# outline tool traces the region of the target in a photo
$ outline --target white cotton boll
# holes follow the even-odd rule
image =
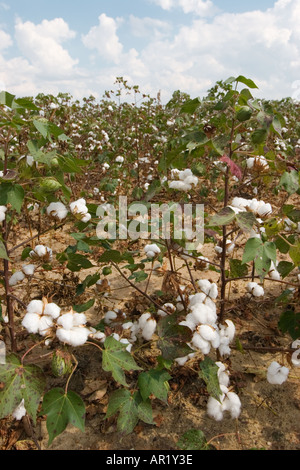
[[[25,279],[25,275],[22,271],[18,271],[13,274],[12,275],[9,280],[9,284],[10,286],[14,286]]]
[[[49,303],[45,305],[44,311],[44,315],[46,315],[52,317],[53,319],[57,319],[60,315],[61,311],[60,307],[57,304],[53,303]]]
[[[280,385],[286,381],[288,377],[289,373],[289,369],[285,366],[281,366],[278,362],[274,361],[270,364],[270,365],[267,371],[267,381],[271,384],[276,384]]]
[[[188,318],[196,324],[196,325],[201,324],[205,324],[207,323],[207,319],[209,312],[209,307],[204,304],[198,304],[193,307],[192,306],[190,313],[186,316],[187,320]]]
[[[237,394],[233,392],[227,392],[225,398],[223,402],[223,409],[230,412],[232,418],[235,419],[239,417],[241,410],[241,402]]]
[[[292,343],[291,347],[294,349],[298,348],[292,355],[291,360],[292,364],[297,367],[299,367],[300,365],[300,361],[299,357],[300,353],[300,340],[297,340]]]
[[[202,292],[203,292],[207,295],[208,295],[211,287],[211,284],[209,280],[205,279],[201,280],[200,279],[197,283]]]
[[[227,326],[227,328],[225,328],[225,334],[228,338],[230,342],[234,339],[235,333],[235,327],[234,323],[230,320],[225,320],[225,322]]]
[[[40,317],[40,315],[36,313],[27,312],[29,313],[26,313],[22,321],[22,326],[30,333],[34,334],[38,333],[39,329]]]
[[[192,340],[191,342],[194,347],[198,349],[204,354],[209,354],[211,347],[211,346],[210,342],[206,340],[197,332],[195,332],[192,338]]]
[[[223,418],[223,401],[225,396],[223,391],[221,398],[220,396],[220,401],[211,396],[209,398],[207,404],[207,412],[208,416],[216,420],[217,421],[221,421]],[[222,391],[224,390],[228,391],[227,387],[220,385],[220,387]]]
[[[73,313],[69,312],[60,316],[57,321],[57,324],[61,326],[65,330],[71,330],[71,329],[73,326]]]
[[[129,322],[131,321],[124,323],[122,326],[123,330],[132,329],[133,325],[133,322]]]
[[[206,300],[206,296],[202,291],[201,293],[197,293],[193,295],[189,296],[189,306],[192,307],[202,303]]]
[[[158,245],[156,244],[149,244],[144,247],[145,254],[146,253],[150,252],[149,251],[155,254],[159,254],[161,251]]]
[[[37,245],[34,250],[37,256],[42,257],[46,255],[47,251],[46,247],[43,245]]]
[[[83,345],[87,340],[90,333],[89,328],[74,327],[70,330],[58,329],[56,334],[59,339],[63,342],[75,347]],[[64,334],[60,333],[60,336],[57,334],[63,330]],[[61,337],[59,336],[65,337],[62,340]]]
[[[32,276],[34,273],[36,266],[32,264],[27,264],[29,265],[23,265],[22,268],[23,273],[28,276]]]
[[[25,402],[23,398],[20,403],[15,409],[12,413],[12,417],[19,421],[26,415],[26,409],[24,405]]]
[[[229,338],[226,336],[222,336],[222,332],[221,330],[220,339],[220,344],[218,348],[219,352],[222,357],[229,355],[230,355],[231,351],[230,346],[229,347],[230,342]]]
[[[44,309],[44,304],[42,300],[33,300],[28,304],[27,308],[27,312],[31,313],[35,313],[40,315],[43,313]]]
[[[124,161],[124,157],[122,156],[118,156],[115,161],[118,163],[123,163]]]
[[[104,318],[104,322],[107,324],[109,324],[114,320],[117,318],[117,313],[114,311],[107,311],[105,314]]]
[[[153,319],[148,319],[145,325],[142,330],[142,336],[145,340],[150,341],[156,329],[157,324],[155,320]]]
[[[272,205],[271,207],[270,203],[262,203],[257,209],[257,214],[262,217],[272,213]]]
[[[249,158],[246,161],[247,167],[248,169],[252,169],[254,164],[255,158],[253,157]]]
[[[49,217],[53,217],[54,219],[62,221],[63,220],[67,217],[68,213],[68,210],[64,204],[60,202],[53,202],[47,207],[46,211]]]
[[[208,296],[212,299],[216,299],[218,296],[218,288],[216,284],[214,283],[212,283],[210,288]]]
[[[82,222],[85,223],[89,222],[91,219],[91,214],[88,213],[84,215],[81,219]]]
[[[247,291],[253,295],[253,296],[258,297],[263,296],[264,294],[264,290],[262,286],[260,286],[255,282],[249,282],[247,285]]]
[[[218,376],[219,384],[228,387],[230,379],[229,376],[229,372],[230,371],[226,370],[226,366],[221,362],[220,361],[216,362],[216,364],[218,367]]]
[[[78,326],[85,325],[87,321],[86,315],[83,313],[74,312],[73,315],[73,324],[74,326]]]
[[[139,319],[138,321],[138,325],[139,329],[141,329],[142,330],[146,324],[147,320],[150,319],[151,315],[149,312],[145,312],[147,313],[142,314]]]
[[[175,358],[175,362],[179,364],[177,365],[183,366],[188,360],[189,359],[188,356],[184,356],[184,357]]]
[[[211,326],[209,325],[199,325],[197,329],[198,333],[202,336],[201,337],[207,341],[213,342],[218,340],[218,345],[213,347],[218,347],[219,345],[220,340],[219,339],[219,334],[217,330]]]
[[[50,316],[44,315],[40,318],[39,327],[39,334],[42,336],[46,336],[48,333],[50,328],[52,328],[53,324],[53,320]]]
[[[113,333],[112,336],[117,342],[118,340],[119,342],[120,338],[119,334],[115,333]]]
[[[93,334],[93,338],[99,340],[100,342],[104,342],[106,338],[106,337],[105,333],[101,332],[102,331],[97,331],[97,332]]]
[[[155,257],[155,253],[153,251],[149,250],[146,254],[149,259],[151,259]]]

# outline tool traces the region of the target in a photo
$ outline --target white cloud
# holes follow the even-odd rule
[[[15,27],[15,36],[17,44],[24,57],[28,60],[31,65],[35,67],[36,74],[59,77],[69,76],[74,70],[74,66],[78,64],[78,60],[73,59],[67,50],[63,47],[61,43],[67,40],[75,38],[76,33],[70,30],[68,24],[60,17],[50,21],[44,19],[40,24],[36,25],[29,21],[24,23],[18,18]]]
[[[109,17],[104,13],[99,16],[99,23],[97,26],[93,26],[86,35],[82,35],[82,39],[83,43],[87,48],[92,49],[96,49],[101,57],[108,61],[115,63],[118,63],[123,50],[123,46],[119,40],[117,33],[118,25],[121,22]]]
[[[10,35],[4,31],[0,30],[0,50],[4,50],[11,46],[13,43],[12,39]]]
[[[170,10],[173,8],[181,8],[185,14],[191,13],[195,14],[199,16],[209,16],[217,12],[218,10],[214,5],[212,0],[152,0],[152,2],[156,4],[165,10]]]
[[[131,33],[132,34],[137,37],[144,37],[156,38],[161,38],[169,36],[172,29],[172,25],[168,22],[148,17],[140,18],[130,14],[129,19],[129,25]]]

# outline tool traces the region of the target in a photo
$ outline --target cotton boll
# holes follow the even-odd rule
[[[175,359],[175,363],[176,362],[179,364],[177,365],[183,366],[188,360],[188,356],[183,356],[185,357],[180,357]]]
[[[208,295],[211,287],[211,284],[209,280],[205,279],[201,280],[200,279],[197,283],[202,292],[203,292],[207,295]]]
[[[223,409],[230,412],[232,418],[235,419],[239,417],[241,410],[241,402],[237,394],[230,391],[226,393],[226,396],[223,402]]]
[[[64,220],[67,216],[68,214],[68,210],[64,204],[60,202],[53,202],[47,207],[46,211],[49,217],[50,217],[55,220],[60,221]]]
[[[126,338],[122,338],[120,341],[120,343],[126,344],[127,345],[126,349],[129,353],[130,351],[131,353],[132,345]]]
[[[267,381],[271,384],[278,384],[280,385],[286,381],[289,374],[289,370],[286,366],[281,366],[278,362],[274,361],[270,364],[270,365],[267,371]]]
[[[142,336],[145,340],[150,341],[156,329],[157,324],[155,320],[153,319],[148,319],[146,322],[146,323],[142,330]]]
[[[27,308],[27,312],[31,313],[35,313],[40,315],[43,313],[44,309],[44,302],[41,300],[33,300],[28,304]]]
[[[10,277],[9,281],[9,285],[12,286],[14,286],[21,282],[25,279],[25,274],[21,271],[17,271]]]
[[[32,276],[34,273],[35,269],[35,265],[31,264],[27,264],[29,265],[23,265],[22,268],[23,273],[28,276]]]
[[[249,282],[247,285],[247,291],[253,295],[253,296],[258,297],[263,296],[264,294],[264,290],[262,286],[260,286],[255,282]]]
[[[25,407],[24,404],[24,399],[22,399],[20,403],[14,410],[12,413],[12,417],[19,421],[25,416],[27,412]]]
[[[73,315],[73,324],[74,326],[78,326],[85,325],[87,321],[86,315],[84,313],[80,313],[74,312]]]
[[[198,349],[204,354],[209,354],[211,347],[211,345],[209,341],[207,341],[196,331],[193,336],[191,342],[194,347]]]
[[[58,338],[61,342],[66,343],[70,345],[75,347],[83,345],[87,340],[90,333],[89,329],[87,328],[77,327],[73,327],[73,328],[69,330],[65,330],[62,328],[57,330],[56,334]]]
[[[195,330],[197,325],[194,320],[193,317],[190,317],[188,316],[192,314],[188,314],[186,318],[186,320],[181,321],[179,324],[179,325],[188,327],[192,331],[194,331]]]
[[[147,312],[143,314],[142,314],[139,319],[138,321],[138,325],[139,329],[143,329],[147,321],[151,316],[152,315],[148,312]]]
[[[28,332],[33,334],[37,334],[39,330],[40,316],[39,314],[35,313],[27,312],[29,313],[26,313],[22,321],[22,325]]]
[[[155,257],[155,253],[151,250],[148,250],[146,254],[149,259],[151,259]]]
[[[93,338],[99,340],[100,342],[104,342],[106,338],[106,337],[105,333],[101,332],[102,331],[97,331],[97,332],[93,334]]]
[[[61,311],[60,307],[54,303],[49,303],[45,305],[44,311],[44,315],[47,315],[53,318],[53,319],[57,319],[60,315]]]
[[[114,311],[107,311],[105,314],[104,318],[104,322],[107,324],[109,324],[114,320],[117,318],[117,313]]]
[[[69,332],[73,326],[73,313],[69,312],[60,316],[57,321],[57,324],[61,326],[64,330],[68,330]]]
[[[220,355],[220,356],[224,357],[225,356],[230,355],[231,351],[230,346],[229,347],[230,342],[229,338],[226,336],[222,336],[222,334],[220,334],[220,344],[218,348]],[[221,331],[220,333],[222,333]]]
[[[202,291],[201,293],[197,293],[189,297],[189,306],[192,307],[202,303],[206,300],[206,296]]]
[[[53,327],[53,320],[50,316],[44,315],[40,318],[39,327],[39,331],[38,331],[41,336],[47,336],[47,335],[52,327]]]
[[[218,367],[218,374],[219,384],[228,387],[230,379],[228,370],[226,370],[226,366],[221,362],[220,361],[216,362],[216,364]]]
[[[212,299],[216,299],[218,295],[218,288],[216,284],[214,283],[212,283],[210,288],[208,296]]]
[[[228,391],[228,389],[225,385],[220,385],[220,388],[222,393],[218,401],[215,397],[210,396],[207,403],[207,412],[208,416],[209,416],[217,421],[221,421],[223,418],[224,409],[223,408],[223,402],[225,397],[225,393],[229,392]]]
[[[230,320],[225,320],[226,325],[227,323],[227,328],[225,330],[225,334],[228,338],[230,342],[234,339],[235,333],[235,327],[234,323]]]

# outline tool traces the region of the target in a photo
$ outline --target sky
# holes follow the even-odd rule
[[[114,84],[117,77],[122,77],[131,85],[138,85],[141,91],[155,97],[159,91],[163,103],[167,103],[176,89],[189,94],[192,98],[205,96],[210,88],[218,81],[233,76],[243,75],[253,80],[258,86],[254,96],[269,99],[281,99],[287,97],[300,98],[300,0],[91,0],[0,0],[0,88],[18,96],[35,96],[39,93],[51,94],[70,93],[75,100],[92,95],[100,100],[106,90],[115,89]]]

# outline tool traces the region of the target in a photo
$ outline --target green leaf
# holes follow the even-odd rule
[[[208,227],[217,226],[222,226],[230,224],[235,218],[236,214],[234,210],[229,207],[225,207],[218,213],[212,216],[209,221],[208,226]]]
[[[122,262],[123,258],[120,252],[116,250],[107,250],[102,254],[98,260],[100,263],[104,262],[106,263],[112,261],[116,263]]]
[[[13,101],[14,101],[15,95],[13,95],[5,91],[1,91],[0,96],[0,105],[4,105],[10,107],[11,109],[12,105]]]
[[[131,394],[129,390],[127,389],[122,388],[122,389],[115,390],[115,391],[111,393],[109,397],[109,401],[106,414],[106,418],[108,418],[116,414],[123,405],[125,403],[131,398]]]
[[[9,258],[7,254],[7,251],[3,242],[0,239],[0,259],[10,260],[9,259]]]
[[[251,140],[253,144],[261,144],[266,140],[268,132],[267,129],[261,128],[263,129],[258,129],[253,132],[251,136]]]
[[[183,357],[187,355],[192,352],[192,349],[186,344],[191,341],[192,334],[191,330],[187,327],[182,325],[177,324],[178,315],[176,312],[175,314],[164,317],[158,322],[157,331],[159,338],[158,343],[158,347],[161,351],[163,358],[167,360],[173,360],[178,357]]]
[[[200,99],[198,98],[194,98],[196,99],[191,99],[185,102],[182,107],[181,106],[180,113],[182,113],[193,114],[199,106],[201,103]]]
[[[83,255],[76,253],[68,253],[67,257],[68,261],[67,266],[68,269],[73,272],[77,272],[81,270],[82,269],[87,269],[93,267],[92,263]]]
[[[211,450],[215,450],[215,446],[208,444],[206,438],[204,434],[201,430],[192,429],[184,433],[177,442],[177,446],[182,450],[187,451],[192,451]]]
[[[220,401],[220,397],[222,394],[220,387],[218,376],[218,371],[219,369],[215,362],[207,356],[200,364],[201,371],[199,371],[199,376],[205,381],[209,395],[216,399],[216,400]]]
[[[276,246],[274,242],[265,242],[264,247],[264,252],[267,258],[269,258],[275,265],[276,261]]]
[[[78,313],[81,313],[86,311],[91,308],[94,304],[95,303],[95,299],[90,299],[89,301],[84,304],[79,305],[75,305],[73,306],[73,310]]]
[[[241,260],[237,259],[231,259],[229,260],[230,266],[230,276],[234,278],[238,278],[240,277],[247,276],[248,274],[248,266],[247,264],[243,264]]]
[[[245,264],[255,259],[257,255],[257,251],[263,244],[262,240],[259,238],[253,237],[255,238],[250,238],[246,243],[244,250],[242,261],[242,264]]]
[[[14,209],[19,213],[20,213],[25,195],[25,191],[24,191],[23,187],[17,184],[13,184],[11,188],[8,193],[8,203],[10,203],[11,204],[13,209]]]
[[[297,244],[289,248],[289,254],[292,260],[296,266],[300,266],[300,239],[298,239]]]
[[[4,385],[0,393],[0,420],[12,413],[21,402],[24,398],[24,405],[28,414],[32,419],[35,424],[36,422],[37,411],[45,386],[45,378],[42,369],[35,365],[22,365],[20,359],[14,355],[10,355],[6,357],[6,364],[0,364],[0,380]]]
[[[293,341],[299,338],[300,338],[300,312],[296,313],[292,310],[288,310],[284,312],[281,314],[278,325],[279,329],[284,333],[289,333]]]
[[[33,120],[33,123],[35,127],[41,134],[44,138],[47,138],[48,136],[48,121],[46,120]]]
[[[136,363],[131,355],[126,349],[126,344],[121,343],[115,339],[111,336],[106,338],[104,344],[104,348],[102,355],[102,366],[105,371],[111,372],[115,381],[127,387],[124,371],[141,370],[141,369]]]
[[[295,170],[291,170],[290,172],[285,172],[282,176],[279,183],[279,188],[283,187],[289,195],[296,193],[299,188],[299,172]]]
[[[47,417],[46,424],[49,435],[48,445],[50,445],[54,439],[65,430],[68,424],[71,424],[84,432],[85,428],[85,406],[80,396],[78,396],[75,392],[69,391],[67,393],[61,388],[54,388],[44,395],[42,406],[41,415],[45,414]]]
[[[236,78],[236,81],[244,84],[248,87],[253,89],[254,88],[258,88],[258,87],[252,80],[245,77],[241,75]]]
[[[293,263],[285,261],[281,261],[277,266],[277,270],[280,274],[283,279],[288,276],[295,266]]]
[[[169,388],[168,384],[168,380],[172,378],[166,371],[162,370],[154,370],[156,369],[141,373],[138,378],[138,383],[143,400],[146,400],[152,394],[157,398],[166,403],[167,403],[168,393]]]
[[[250,232],[253,226],[256,222],[256,218],[252,212],[243,212],[236,214],[236,221],[240,228],[245,232]]]

